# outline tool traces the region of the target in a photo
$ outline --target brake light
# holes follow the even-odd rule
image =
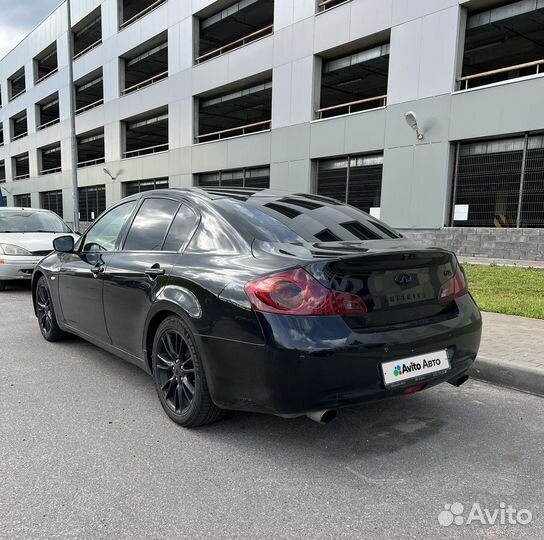
[[[439,303],[447,303],[468,293],[468,284],[464,272],[458,264],[454,277],[452,278],[441,287],[439,294]]]
[[[272,275],[252,281],[245,286],[245,290],[254,309],[263,312],[290,315],[322,316],[333,315],[359,315],[367,313],[367,308],[363,300],[355,295],[334,291],[325,287],[301,267],[293,270]]]

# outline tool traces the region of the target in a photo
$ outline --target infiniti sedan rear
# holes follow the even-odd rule
[[[72,332],[141,367],[152,375],[161,404],[171,420],[190,428],[218,420],[228,409],[268,413],[288,417],[306,415],[324,424],[342,407],[421,391],[443,382],[462,385],[479,349],[482,317],[469,292],[465,276],[455,256],[446,250],[426,247],[403,238],[391,228],[358,209],[320,196],[237,189],[209,189],[159,190],[127,198],[104,214],[75,246],[71,236],[55,240],[56,252],[38,264],[33,281],[33,296],[41,333],[53,342]]]

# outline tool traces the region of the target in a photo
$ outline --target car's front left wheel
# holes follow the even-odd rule
[[[40,329],[43,336],[47,341],[54,342],[60,341],[66,337],[66,333],[62,331],[58,325],[51,296],[50,290],[46,279],[43,275],[38,281],[35,294],[36,307],[36,311]]]
[[[163,408],[169,417],[178,424],[185,427],[197,427],[217,421],[223,417],[224,411],[216,406],[213,402],[210,395],[202,361],[202,357],[193,334],[185,322],[175,316],[170,316],[161,323],[155,335],[152,351],[152,368],[156,389]]]
[[[7,283],[6,281],[2,280],[0,280],[0,292],[4,291],[6,289]]]

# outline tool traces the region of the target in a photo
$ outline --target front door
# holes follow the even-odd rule
[[[64,254],[61,259],[62,265],[59,275],[59,295],[63,321],[67,325],[91,337],[106,343],[110,343],[105,323],[103,301],[103,279],[106,268],[117,248],[117,243],[135,208],[137,202],[131,201],[115,207],[104,215],[97,221],[83,238],[76,253]]]

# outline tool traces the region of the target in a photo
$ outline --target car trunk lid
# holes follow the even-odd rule
[[[451,252],[437,248],[427,248],[404,239],[354,242],[340,242],[288,244],[273,244],[274,254],[306,259],[305,269],[324,285],[330,289],[357,295],[365,301],[369,312],[364,315],[346,318],[346,322],[354,329],[364,329],[410,323],[436,317],[452,309],[452,304],[444,304],[439,301],[440,288],[454,276],[457,266],[456,258]]]

